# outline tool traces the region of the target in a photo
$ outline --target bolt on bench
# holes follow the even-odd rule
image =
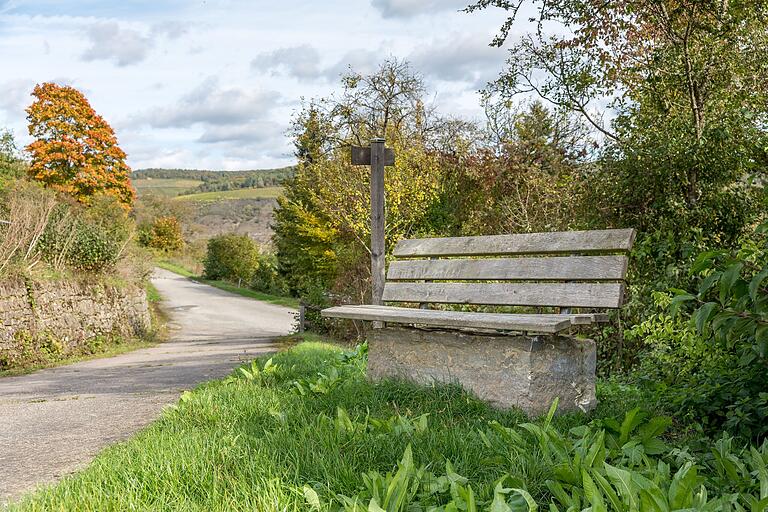
[[[420,308],[373,305],[345,305],[322,310],[322,316],[381,322],[387,327],[373,330],[369,337],[369,376],[373,379],[400,377],[426,384],[433,382],[458,382],[481,398],[501,408],[518,407],[530,414],[544,414],[555,398],[560,398],[560,411],[589,410],[595,406],[595,342],[563,334],[575,326],[607,321],[607,314],[593,311],[620,307],[623,303],[629,251],[636,235],[633,229],[562,232],[403,240],[395,246],[382,298],[385,302],[419,304]],[[558,313],[495,313],[435,310],[425,309],[428,303],[495,306],[518,306],[556,308]]]

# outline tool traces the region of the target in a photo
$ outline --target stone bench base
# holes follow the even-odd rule
[[[369,337],[368,360],[368,376],[374,380],[390,377],[403,378],[422,384],[429,384],[433,382],[458,383],[482,399],[499,408],[517,407],[533,416],[546,413],[555,398],[559,398],[559,412],[589,411],[596,405],[595,380],[596,348],[592,340],[553,335],[511,335],[472,333],[444,330],[435,331],[412,328],[388,327],[372,330]]]

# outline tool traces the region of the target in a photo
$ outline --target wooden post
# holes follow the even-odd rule
[[[302,302],[299,307],[298,328],[298,333],[305,333],[306,313],[306,306]]]
[[[383,305],[382,299],[385,280],[385,197],[384,182],[385,160],[385,141],[382,137],[371,140],[371,180],[371,256],[372,290],[372,305]]]
[[[376,138],[371,141],[370,147],[351,147],[351,160],[353,165],[370,165],[371,171],[370,183],[371,187],[371,245],[372,305],[382,305],[385,280],[385,195],[384,182],[385,166],[395,166],[395,154],[393,150],[385,147],[385,138]],[[373,322],[373,328],[379,328],[384,327],[382,322]]]

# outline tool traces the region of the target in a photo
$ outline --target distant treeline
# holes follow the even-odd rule
[[[294,167],[290,166],[285,168],[238,171],[220,171],[185,169],[143,169],[132,172],[132,179],[180,179],[201,181],[204,182],[186,193],[194,193],[224,191],[248,188],[260,188],[278,186],[282,184],[284,180],[293,176],[295,171]]]

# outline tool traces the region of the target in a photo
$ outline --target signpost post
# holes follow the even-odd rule
[[[371,165],[371,176],[370,180],[371,188],[371,246],[372,304],[379,305],[383,303],[382,299],[385,277],[385,201],[384,184],[385,166],[393,166],[395,162],[395,154],[393,150],[385,147],[385,140],[381,138],[376,138],[371,141],[370,147],[351,147],[352,165]]]

